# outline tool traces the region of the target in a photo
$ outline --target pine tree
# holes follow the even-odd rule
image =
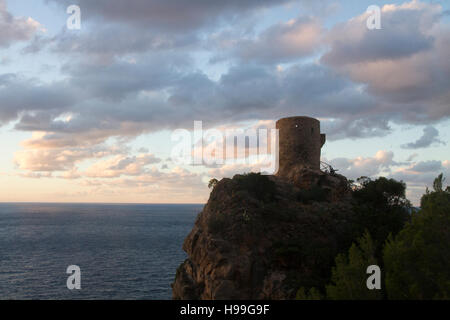
[[[369,265],[377,265],[377,261],[375,257],[375,246],[370,234],[366,231],[364,235],[358,240],[357,244],[354,243],[349,250],[348,255],[342,254],[338,255],[336,259],[336,266],[332,272],[332,284],[326,286],[327,298],[334,300],[355,300],[359,299],[366,300],[382,299],[382,294],[381,290],[370,290],[367,288],[366,281],[369,275],[366,272]]]

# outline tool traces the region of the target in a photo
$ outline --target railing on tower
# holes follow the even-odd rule
[[[326,173],[334,175],[332,174],[335,174],[338,170],[339,169],[334,169],[331,165],[326,163],[322,161],[320,161],[320,170]]]

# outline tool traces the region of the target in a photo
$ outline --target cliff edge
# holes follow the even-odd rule
[[[289,173],[289,177],[267,176],[252,173],[223,179],[215,185],[203,210],[198,216],[191,232],[184,241],[183,248],[188,253],[188,258],[177,270],[175,281],[172,285],[174,299],[293,299],[300,287],[322,286],[327,280],[336,254],[349,247],[352,237],[351,222],[353,214],[351,204],[351,193],[347,179],[343,176],[306,168],[298,168]]]

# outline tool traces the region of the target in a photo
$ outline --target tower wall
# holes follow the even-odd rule
[[[308,117],[300,116],[298,117],[282,118],[276,122],[276,128],[279,129],[279,168],[278,175],[286,175],[294,167],[304,167],[316,170],[320,170],[320,161],[321,149],[325,141],[325,134],[320,134],[320,120]]]

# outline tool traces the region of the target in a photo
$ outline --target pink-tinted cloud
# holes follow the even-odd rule
[[[0,0],[0,48],[7,48],[16,42],[29,40],[40,30],[44,30],[40,23],[30,17],[27,18],[23,17],[15,17],[7,11],[6,0]]]

